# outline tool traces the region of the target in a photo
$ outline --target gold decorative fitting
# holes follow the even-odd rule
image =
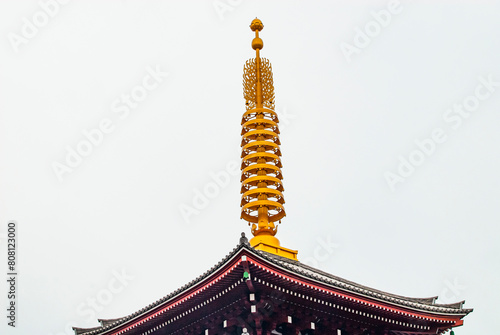
[[[257,18],[252,21],[250,28],[256,35],[251,45],[256,51],[256,58],[248,60],[244,65],[243,84],[244,97],[246,102],[246,110],[242,118],[242,137],[241,194],[241,218],[251,223],[251,231],[254,236],[250,241],[251,245],[257,249],[265,251],[292,259],[297,259],[297,252],[280,246],[279,240],[275,236],[277,232],[276,222],[281,223],[281,219],[285,216],[282,177],[281,167],[282,169],[278,122],[278,117],[274,110],[275,106],[275,101],[272,68],[268,60],[260,57],[260,50],[264,45],[258,34],[263,28],[262,22]]]
[[[250,59],[245,63],[243,76],[244,96],[246,103],[246,109],[248,110],[256,108],[257,98],[257,63],[256,59]],[[271,63],[266,58],[261,58],[259,71],[261,76],[261,91],[263,107],[265,107],[274,110],[275,108],[274,101],[275,99],[273,81],[273,77]]]
[[[263,47],[263,40],[260,38],[257,37],[253,39],[252,44],[252,48],[255,50],[264,48]]]
[[[262,30],[264,26],[262,22],[257,18],[255,18],[251,23],[250,27],[252,31],[260,31]]]

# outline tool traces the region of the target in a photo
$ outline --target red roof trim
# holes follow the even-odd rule
[[[464,315],[457,314],[456,317],[429,317],[427,312],[419,313],[408,312],[402,309],[374,302],[377,298],[372,299],[368,297],[365,299],[355,295],[351,295],[347,293],[341,293],[337,290],[333,290],[324,283],[319,282],[320,286],[312,283],[313,282],[319,283],[315,279],[305,277],[300,274],[295,274],[296,277],[290,276],[288,269],[281,268],[278,264],[270,264],[273,268],[267,267],[267,260],[260,257],[260,256],[242,248],[226,261],[218,270],[227,269],[216,276],[217,271],[211,274],[193,287],[189,288],[182,292],[172,299],[168,305],[158,306],[154,311],[147,311],[141,316],[136,317],[136,321],[127,326],[127,323],[133,321],[133,319],[106,331],[101,334],[118,335],[123,334],[130,330],[139,326],[159,316],[169,310],[199,294],[223,278],[234,270],[242,263],[250,262],[281,278],[298,283],[306,287],[325,292],[368,306],[374,307],[386,311],[403,316],[410,316],[418,319],[446,323],[446,329],[464,324],[461,319]],[[247,257],[245,261],[241,260],[243,255]],[[304,278],[305,280],[297,279]]]
[[[242,260],[240,259],[234,261],[230,268],[225,271],[202,286],[195,290],[192,290],[183,296],[179,297],[166,306],[155,312],[151,312],[134,323],[124,328],[115,331],[109,334],[116,335],[123,334],[129,330],[138,326],[157,317],[165,312],[190,299],[208,288],[233,271],[237,267],[241,264]]]
[[[304,280],[296,279],[291,277],[287,274],[283,272],[276,270],[272,269],[258,261],[252,258],[253,259],[248,261],[261,267],[277,276],[282,277],[290,281],[298,283],[304,286],[309,288],[313,288],[320,291],[326,291],[334,296],[338,296],[345,299],[349,300],[350,299],[355,301],[358,303],[383,310],[389,311],[393,313],[398,314],[405,316],[410,316],[414,317],[418,319],[422,319],[431,321],[444,322],[454,322],[455,325],[459,325],[458,321],[461,321],[453,318],[449,318],[441,317],[443,318],[423,316],[425,314],[419,314],[408,312],[398,308],[391,307],[370,301],[347,294],[332,290],[328,288],[321,287],[317,285],[303,281]]]

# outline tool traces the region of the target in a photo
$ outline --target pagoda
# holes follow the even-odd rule
[[[338,335],[408,335],[443,334],[463,324],[463,318],[473,310],[463,308],[464,301],[451,304],[436,304],[437,296],[426,298],[411,298],[388,293],[358,284],[303,264],[297,258],[298,251],[282,247],[277,237],[277,226],[285,215],[279,141],[278,117],[274,110],[274,89],[271,65],[268,60],[259,56],[264,44],[258,33],[264,28],[262,22],[255,18],[250,27],[256,34],[251,44],[257,56],[247,61],[244,67],[244,97],[246,101],[246,110],[242,116],[241,217],[250,224],[253,237],[249,241],[243,232],[237,246],[215,266],[197,278],[177,290],[130,315],[115,319],[99,319],[100,326],[93,328],[73,328],[77,335],[147,335],[151,334],[208,335],[236,334],[241,335],[293,334]]]

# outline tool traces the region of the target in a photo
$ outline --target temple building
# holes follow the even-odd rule
[[[277,226],[285,215],[284,204],[278,119],[274,109],[274,91],[271,65],[267,59],[259,57],[264,44],[258,33],[264,28],[262,22],[255,18],[250,27],[256,34],[251,44],[257,56],[247,61],[244,67],[243,85],[246,108],[242,118],[241,217],[250,224],[253,237],[249,241],[243,232],[237,246],[214,267],[181,288],[130,315],[115,319],[99,319],[101,326],[88,329],[74,328],[76,335],[145,335],[154,334],[205,335],[228,334],[247,335],[288,334],[343,335],[404,335],[443,334],[463,324],[463,318],[473,310],[463,308],[464,301],[451,304],[436,304],[437,296],[426,298],[413,298],[396,295],[361,285],[308,266],[298,261],[298,251],[282,247],[277,237]]]

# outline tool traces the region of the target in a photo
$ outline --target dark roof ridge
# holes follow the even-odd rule
[[[435,304],[436,306],[445,307],[456,308],[460,308],[460,310],[465,302],[465,300],[463,300],[458,302],[445,304],[438,303],[440,304]]]
[[[76,335],[90,335],[97,334],[112,329],[157,307],[202,281],[213,273],[243,249],[257,256],[265,259],[278,266],[283,267],[314,280],[319,280],[329,285],[333,285],[338,288],[360,294],[391,303],[397,303],[409,307],[445,312],[467,314],[473,311],[473,309],[462,309],[462,306],[465,301],[449,304],[435,304],[437,296],[426,298],[414,298],[397,295],[375,289],[353,282],[318,269],[314,268],[299,261],[268,253],[251,247],[246,238],[241,238],[239,244],[220,261],[195,279],[182,286],[176,290],[152,303],[133,313],[121,318],[109,319],[97,319],[101,323],[101,327],[87,328],[81,328],[73,327]],[[333,283],[329,282],[317,276],[322,276],[337,282]]]
[[[201,275],[176,290],[139,310],[124,317],[113,319],[107,319],[114,322],[106,323],[99,327],[89,328],[81,328],[73,327],[76,335],[87,334],[97,334],[97,331],[102,331],[110,329],[119,325],[144,313],[149,311],[189,288],[206,278],[222,265],[237,254],[242,247],[247,247],[251,248],[247,242],[240,241],[238,245],[219,262]]]
[[[409,307],[419,307],[426,309],[440,310],[446,312],[467,314],[473,311],[473,309],[462,309],[462,304],[456,303],[445,305],[435,304],[437,297],[421,298],[415,298],[398,295],[386,292],[362,285],[331,274],[321,270],[312,267],[301,262],[272,254],[251,248],[254,252],[277,265],[285,266],[287,268],[294,271],[300,271],[300,269],[294,269],[290,267],[295,266],[314,273],[328,278],[338,282],[340,285],[334,285],[342,289],[346,289],[358,293],[370,296],[377,299],[381,299],[385,301],[394,303],[398,300],[397,302]],[[318,278],[314,278],[314,275],[304,273],[300,273],[312,279],[322,279]],[[351,287],[343,287],[343,284]]]
[[[110,324],[115,322],[121,319],[122,318],[115,318],[113,319],[98,319],[98,321],[101,325],[102,326]]]

